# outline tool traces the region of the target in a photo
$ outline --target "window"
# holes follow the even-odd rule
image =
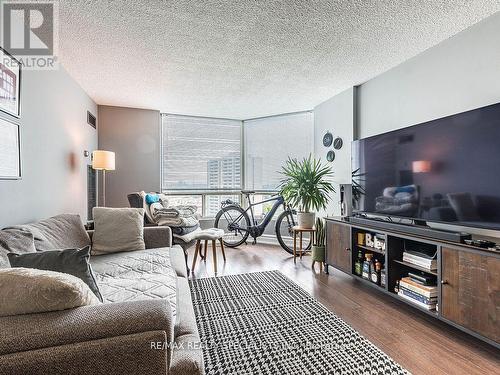
[[[204,217],[215,217],[218,212],[220,211],[221,207],[221,203],[229,199],[236,203],[240,203],[240,195],[216,195],[207,194],[205,197],[205,206]]]
[[[287,160],[288,156],[299,159],[309,156],[313,151],[314,116],[312,112],[303,112],[295,114],[276,116],[259,119],[244,121],[245,163],[245,188],[261,191],[274,191],[283,177],[280,173],[283,163]]]
[[[266,192],[275,191],[282,177],[280,173],[281,167],[288,156],[299,158],[307,157],[313,150],[313,115],[311,111],[245,121],[162,114],[162,190],[170,194],[170,203],[174,205],[193,204],[204,217],[215,217],[221,206],[221,202],[229,199],[244,204],[239,193],[242,188],[241,136],[243,125],[244,133],[245,159],[245,188]],[[270,209],[273,203],[262,206],[255,206],[257,218]],[[256,201],[266,198],[267,193],[252,197]]]
[[[184,190],[210,191],[215,190],[241,190],[241,130],[242,122],[235,120],[217,119],[164,114],[162,118],[163,141],[162,146],[162,188],[167,191]]]

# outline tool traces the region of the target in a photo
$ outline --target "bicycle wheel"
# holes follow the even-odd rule
[[[224,244],[229,247],[235,247],[239,246],[245,242],[249,236],[248,229],[250,226],[250,220],[247,213],[239,206],[232,205],[223,208],[217,213],[214,226],[217,228],[223,229],[225,233],[223,239]]]
[[[276,222],[276,236],[282,248],[289,253],[293,255],[293,234],[292,227],[298,224],[296,213],[288,210],[280,214]],[[303,233],[303,244],[305,250],[309,250],[312,244],[311,237],[309,233]],[[297,243],[297,247],[299,247],[299,243]]]

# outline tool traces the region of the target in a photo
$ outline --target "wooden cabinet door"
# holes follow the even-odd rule
[[[500,342],[500,258],[490,255],[486,255],[442,247],[441,257],[442,269],[442,316],[447,319],[491,339],[496,342]]]
[[[350,274],[352,273],[351,264],[351,229],[349,225],[330,221],[327,221],[326,257],[327,264],[331,265],[345,272]]]

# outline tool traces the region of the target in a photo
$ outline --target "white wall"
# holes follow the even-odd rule
[[[0,180],[0,227],[28,222],[62,213],[79,213],[83,220],[87,220],[87,166],[90,162],[90,158],[84,158],[83,154],[84,150],[93,151],[97,145],[97,131],[86,123],[87,109],[96,116],[97,106],[64,69],[61,65],[58,71],[23,71],[21,86],[21,117],[19,121],[21,128],[22,180]]]
[[[340,215],[340,203],[339,184],[349,184],[351,180],[351,144],[354,134],[355,110],[355,104],[356,88],[351,88],[339,94],[320,104],[314,108],[314,150],[316,158],[321,158],[322,162],[332,166],[334,173],[333,181],[335,185],[336,192],[333,196],[324,215],[336,216]],[[341,137],[344,143],[343,147],[339,150],[334,150],[337,158],[330,164],[326,159],[326,155],[329,150],[333,150],[333,146],[326,148],[323,144],[323,136],[328,130],[333,134],[334,138]]]

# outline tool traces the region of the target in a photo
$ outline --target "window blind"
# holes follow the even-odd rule
[[[268,191],[275,191],[283,177],[280,173],[282,166],[288,157],[301,159],[313,152],[314,142],[314,118],[312,112],[302,112],[293,114],[276,116],[259,119],[244,121],[245,179],[245,188],[250,189]]]
[[[162,119],[162,186],[163,190],[234,190],[241,189],[241,121],[163,114]]]

